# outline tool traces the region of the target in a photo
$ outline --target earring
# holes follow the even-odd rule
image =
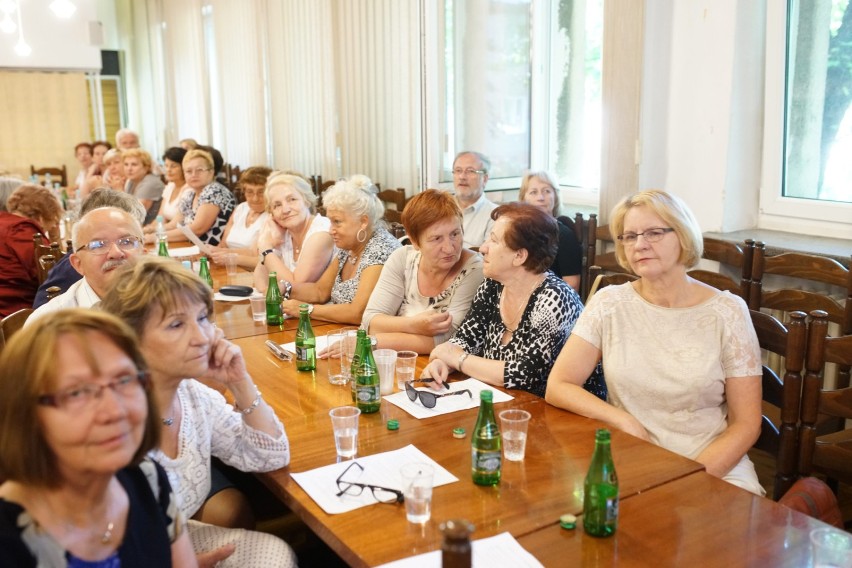
[[[356,235],[356,238],[359,243],[364,243],[367,239],[367,233],[366,228],[361,228]],[[362,231],[364,234],[363,239],[361,236]]]

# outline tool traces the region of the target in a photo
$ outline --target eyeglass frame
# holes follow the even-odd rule
[[[142,248],[142,238],[132,235],[127,235],[114,240],[106,239],[95,239],[77,248],[75,252],[86,250],[91,253],[98,256],[108,254],[113,245],[117,246],[122,252],[126,252]],[[133,245],[126,248],[119,243],[122,241],[130,241]],[[94,243],[102,243],[94,249],[91,248]]]
[[[405,382],[405,390],[409,399],[413,402],[419,399],[423,407],[428,408],[435,408],[437,404],[437,399],[442,397],[459,395],[467,393],[472,400],[472,393],[469,389],[465,389],[443,394],[438,394],[427,391],[421,391],[414,388],[413,383],[418,382],[434,382],[433,378],[422,378]],[[428,399],[434,403],[430,406],[424,401]]]
[[[481,169],[466,168],[464,169],[455,169],[451,170],[452,174],[459,177],[463,175],[467,176],[474,175],[483,175],[487,173],[487,170]]]
[[[94,383],[86,383],[65,389],[57,392],[44,394],[37,397],[37,404],[44,406],[50,406],[62,410],[68,410],[67,396],[74,391],[87,390],[92,393],[93,397],[88,401],[86,405],[80,407],[81,410],[86,408],[90,402],[99,400],[102,396],[104,390],[108,388],[119,396],[124,397],[124,395],[117,392],[116,387],[123,384],[130,386],[131,382],[125,383],[120,382],[125,378],[132,377],[141,388],[143,392],[149,387],[150,372],[143,370],[138,370],[134,373],[130,373],[124,374],[117,379],[104,384]]]
[[[615,237],[625,246],[633,246],[638,242],[638,238],[641,236],[649,243],[653,243],[658,242],[667,234],[675,231],[675,229],[670,227],[653,227],[639,233],[624,233]]]
[[[345,481],[342,478],[352,467],[357,465],[362,471],[366,468],[356,461],[353,461],[337,478],[336,483],[339,490],[335,497],[340,497],[346,494],[354,496],[360,496],[365,488],[370,490],[377,502],[386,504],[399,503],[404,503],[404,495],[402,491],[387,487],[357,482]],[[385,491],[396,495],[395,501],[383,501],[376,496],[376,490]],[[351,487],[358,487],[361,491],[356,494],[352,494],[348,493]],[[347,484],[347,488],[341,488],[341,484]]]

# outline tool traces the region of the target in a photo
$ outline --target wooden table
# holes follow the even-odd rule
[[[476,526],[476,538],[508,531],[519,536],[552,525],[561,514],[582,512],[582,485],[594,444],[594,430],[602,424],[552,407],[539,398],[521,391],[511,391],[514,400],[496,405],[496,410],[521,407],[532,413],[526,459],[520,463],[504,462],[502,482],[491,489],[472,484],[470,468],[470,435],[458,440],[451,435],[455,426],[472,432],[478,409],[470,409],[420,421],[389,402],[383,402],[379,413],[361,416],[359,431],[359,456],[365,456],[396,449],[413,444],[461,480],[434,490],[432,520],[422,527],[406,522],[404,506],[377,504],[348,514],[328,515],[290,478],[290,472],[302,472],[336,462],[336,455],[328,408],[351,404],[350,388],[327,383],[325,361],[320,360],[314,373],[296,373],[294,364],[276,359],[261,346],[257,336],[234,340],[243,350],[256,384],[284,423],[291,446],[291,467],[259,476],[267,486],[352,566],[370,566],[440,547],[439,522],[453,517],[469,518]],[[633,495],[702,470],[702,465],[618,431],[613,432],[613,451],[623,496]],[[294,340],[294,332],[285,330],[268,336],[280,343]],[[386,423],[391,417],[400,421],[399,431],[387,431]],[[425,356],[417,362],[422,369]],[[315,329],[318,333],[331,325]]]
[[[518,538],[520,544],[546,566],[565,566],[567,559],[579,566],[615,566],[624,567],[653,565],[658,567],[707,566],[801,567],[810,565],[809,530],[828,525],[767,499],[755,496],[702,471],[667,483],[640,494],[623,498],[620,503],[619,524],[615,535],[610,538],[597,538],[586,535],[579,518],[576,530],[562,530],[557,523]]]

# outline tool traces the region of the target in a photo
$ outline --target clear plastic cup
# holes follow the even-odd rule
[[[255,322],[266,322],[266,299],[265,295],[258,292],[252,294],[249,298],[251,306],[252,317]]]
[[[394,383],[397,355],[397,351],[390,349],[378,349],[373,352],[374,358],[378,367],[380,379],[380,390],[382,395],[391,395],[394,391]]]
[[[396,376],[397,386],[400,391],[405,391],[405,382],[415,379],[416,363],[418,354],[413,351],[398,351],[396,362]]]
[[[508,409],[500,412],[499,416],[501,423],[501,431],[503,446],[503,454],[505,459],[509,461],[523,461],[525,454],[525,449],[529,422],[531,417],[530,413],[524,410],[514,409]]]
[[[431,507],[433,483],[434,469],[432,465],[425,463],[410,463],[403,466],[400,471],[403,482],[403,489],[407,520],[412,523],[421,524],[428,522],[431,517]]]
[[[357,407],[351,406],[332,408],[329,413],[332,421],[336,450],[339,457],[348,459],[357,456],[358,440],[358,428],[360,411]]]

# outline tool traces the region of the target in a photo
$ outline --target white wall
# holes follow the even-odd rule
[[[50,0],[20,0],[24,40],[32,47],[32,53],[26,57],[20,57],[13,50],[18,41],[18,31],[12,34],[0,33],[0,68],[52,70],[73,70],[78,71],[99,70],[101,66],[100,45],[93,45],[90,36],[90,22],[97,22],[95,0],[74,0],[78,10],[68,19],[58,19],[49,8]]]
[[[642,154],[639,177],[640,189],[659,187],[678,194],[691,206],[704,231],[730,231],[756,227],[760,178],[763,123],[764,0],[646,0],[641,146]]]

